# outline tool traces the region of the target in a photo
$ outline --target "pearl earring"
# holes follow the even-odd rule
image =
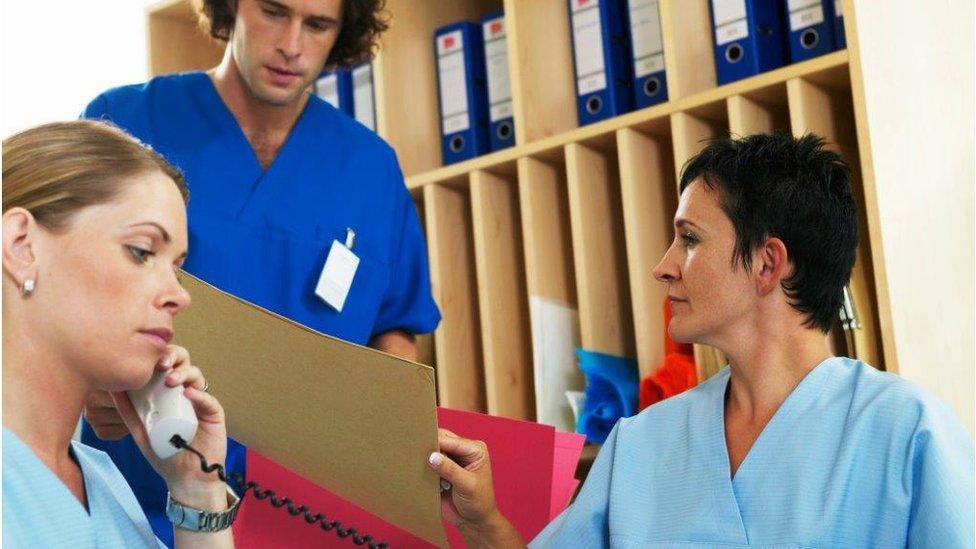
[[[25,297],[29,297],[33,293],[35,289],[35,281],[32,279],[26,279],[23,284],[22,292]]]

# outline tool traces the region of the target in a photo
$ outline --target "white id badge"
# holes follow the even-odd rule
[[[357,255],[337,240],[334,240],[314,292],[336,311],[341,312],[348,294],[360,261]]]

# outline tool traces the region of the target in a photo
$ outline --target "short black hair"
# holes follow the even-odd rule
[[[736,229],[736,244],[732,261],[751,268],[751,253],[771,237],[782,239],[795,272],[781,283],[794,308],[807,316],[806,326],[827,332],[842,307],[844,286],[848,283],[854,263],[858,234],[857,210],[852,194],[850,170],[838,154],[828,149],[823,138],[810,134],[798,138],[778,132],[771,134],[758,134],[740,138],[723,138],[711,140],[702,151],[687,162],[683,169],[680,186],[682,192],[693,182],[699,181],[720,194],[720,205]]]

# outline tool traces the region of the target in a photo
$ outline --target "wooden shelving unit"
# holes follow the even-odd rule
[[[453,2],[388,0],[392,20],[374,64],[379,133],[396,149],[427,234],[433,290],[445,318],[432,338],[421,338],[421,360],[436,367],[442,405],[525,419],[535,419],[530,299],[545,298],[577,310],[583,348],[636,358],[642,375],[652,372],[663,361],[663,302],[667,291],[650,273],[672,240],[671,220],[677,201],[676,184],[682,165],[713,137],[778,130],[801,134],[814,131],[828,139],[855,169],[855,192],[861,210],[861,241],[851,287],[862,328],[847,334],[836,332],[829,338],[839,354],[850,354],[882,368],[895,366],[890,311],[877,297],[884,266],[875,263],[870,244],[876,231],[873,181],[859,175],[874,173],[859,164],[868,133],[854,124],[863,114],[862,86],[851,78],[853,58],[844,50],[723,86],[716,86],[706,0],[661,0],[662,26],[670,102],[583,127],[577,125],[568,13],[565,0],[458,0]],[[436,27],[462,19],[477,20],[482,14],[505,8],[516,133],[515,147],[450,166],[442,166],[432,37]],[[154,73],[203,68],[216,64],[221,51],[197,30],[187,0],[173,0],[149,10],[150,64]],[[698,347],[695,354],[703,377],[712,374],[725,360],[716,350]],[[848,37],[854,37],[853,17],[845,17]]]
[[[637,358],[642,375],[652,371],[663,357],[663,323],[660,312],[665,291],[649,274],[671,241],[671,220],[677,200],[676,183],[682,165],[702,148],[706,139],[730,134],[739,135],[777,130],[798,134],[816,132],[834,144],[857,171],[858,159],[847,51],[840,51],[804,63],[788,66],[744,81],[710,89],[651,108],[460,163],[408,177],[407,183],[412,192],[429,187],[469,187],[469,173],[510,172],[512,161],[549,168],[550,177],[565,186],[569,208],[577,295],[566,301],[579,307],[583,347],[588,349]],[[884,367],[867,238],[862,241],[851,286],[862,328],[846,338],[834,333],[831,338],[837,353],[850,355]],[[697,347],[695,356],[705,377],[724,365],[724,358],[716,350]],[[519,182],[529,190],[533,176],[526,169]],[[858,196],[863,202],[863,187],[855,172]],[[862,235],[869,232],[862,211]],[[554,164],[567,175],[559,181]]]
[[[190,0],[164,0],[149,8],[147,24],[148,66],[152,76],[190,70],[206,69],[217,65],[222,57],[223,49],[222,45],[208,37],[200,28]]]

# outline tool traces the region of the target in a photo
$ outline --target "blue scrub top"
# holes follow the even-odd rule
[[[575,502],[537,536],[530,547],[700,548],[729,547],[927,547],[943,549],[972,547],[974,535],[974,442],[945,404],[909,382],[848,358],[831,358],[813,369],[787,398],[761,433],[733,477],[730,473],[724,425],[724,401],[730,375],[728,367],[694,389],[656,404],[634,417],[621,420],[611,432]]]
[[[155,78],[144,84],[121,87],[103,93],[89,104],[82,117],[109,120],[154,148],[184,173],[191,195],[188,207],[189,253],[184,269],[225,291],[319,331],[363,346],[374,336],[395,329],[418,334],[432,332],[441,318],[431,293],[426,248],[416,209],[406,189],[394,150],[376,134],[313,95],[271,165],[264,171],[242,130],[205,73],[193,72]],[[171,545],[171,528],[164,515],[165,487],[130,438],[104,444],[84,425],[83,441],[108,452],[130,482],[161,539]],[[356,233],[352,250],[361,260],[342,311],[333,310],[314,291],[333,240],[345,243],[347,227]],[[232,443],[227,460],[231,470],[244,471],[244,450]]]

